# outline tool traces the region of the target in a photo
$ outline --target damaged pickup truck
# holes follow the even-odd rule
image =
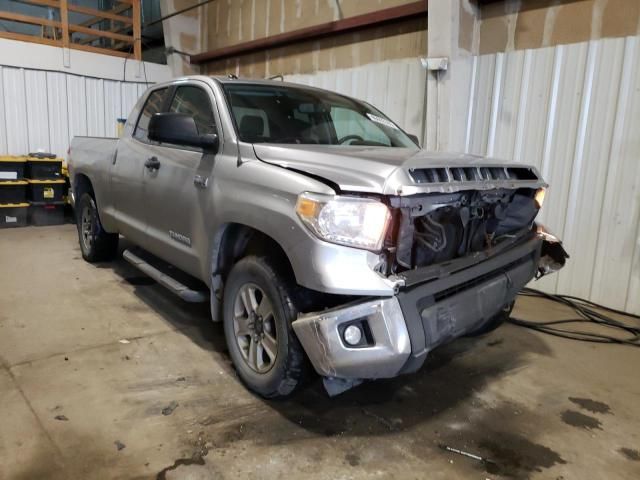
[[[418,370],[433,348],[462,336],[479,334],[495,328],[508,317],[518,291],[534,277],[562,268],[566,255],[559,241],[534,222],[547,186],[535,168],[521,164],[506,164],[476,156],[426,152],[389,118],[369,104],[328,91],[280,82],[194,76],[150,87],[132,111],[121,139],[74,138],[70,151],[70,171],[82,255],[90,263],[114,258],[120,234],[136,247],[124,250],[123,257],[187,301],[210,301],[213,321],[222,321],[230,356],[241,380],[251,390],[265,397],[287,396],[303,384],[315,368],[331,395],[370,379],[388,378]]]

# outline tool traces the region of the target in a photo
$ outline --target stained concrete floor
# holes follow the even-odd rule
[[[209,321],[207,308],[185,304],[120,260],[110,264],[90,265],[81,260],[73,225],[0,231],[0,479],[259,478],[427,478],[640,479],[640,382],[637,371],[640,352],[630,347],[593,345],[546,336],[510,324],[479,339],[463,339],[435,352],[420,373],[392,380],[370,383],[330,400],[318,382],[291,400],[276,402],[255,398],[238,383],[225,350],[221,326]],[[521,299],[515,315],[525,318],[559,318],[567,312],[541,300]],[[442,449],[444,445],[490,459],[487,463]]]

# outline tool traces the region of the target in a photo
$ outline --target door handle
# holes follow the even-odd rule
[[[204,177],[200,175],[195,175],[194,180],[194,184],[197,188],[206,189],[208,185],[208,177]]]
[[[151,170],[155,169],[159,169],[161,164],[160,163],[157,157],[153,156],[146,160],[146,161],[144,165],[146,168]]]

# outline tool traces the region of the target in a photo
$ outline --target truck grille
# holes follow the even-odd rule
[[[526,167],[496,166],[470,166],[468,167],[443,167],[413,168],[409,169],[409,174],[414,182],[418,184],[454,184],[462,182],[505,181],[511,182],[524,181],[535,181],[539,179],[534,169]]]

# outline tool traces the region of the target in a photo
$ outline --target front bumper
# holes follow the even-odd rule
[[[431,270],[425,269],[425,281],[419,282],[420,270],[412,271],[411,287],[403,289],[395,296],[373,299],[299,317],[292,326],[317,372],[324,377],[350,379],[364,379],[387,378],[415,371],[423,365],[429,351],[440,345],[478,329],[514,300],[519,290],[535,276],[543,240],[535,234],[525,240],[500,253],[468,268],[450,273],[443,271],[437,279],[433,279]],[[343,340],[341,333],[345,325],[364,321],[370,330],[371,343],[363,346],[351,347]]]

